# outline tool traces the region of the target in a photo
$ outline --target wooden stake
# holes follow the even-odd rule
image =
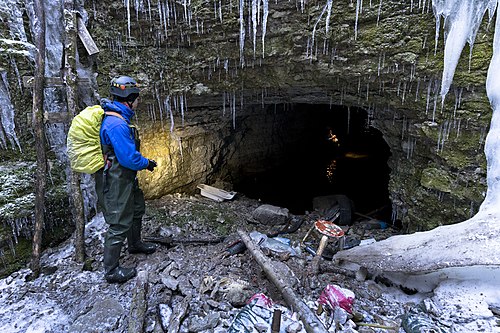
[[[320,243],[316,252],[315,256],[312,260],[310,266],[310,271],[311,275],[317,275],[319,271],[319,265],[321,257],[328,243],[328,236],[324,235],[323,235],[320,241]]]
[[[260,249],[256,246],[248,235],[243,230],[238,230],[239,235],[249,251],[257,262],[262,268],[271,282],[275,285],[282,295],[286,302],[294,311],[298,313],[299,319],[303,322],[305,329],[308,333],[327,333],[327,331],[319,319],[309,307],[305,304],[303,300],[298,297],[290,286],[289,287],[274,269],[271,260],[264,255]]]
[[[77,52],[76,45],[77,40],[76,33],[76,16],[74,10],[74,0],[65,0],[64,19],[65,17],[65,63],[63,76],[65,77],[68,113],[71,115],[71,120],[77,113],[77,82],[76,59]],[[72,214],[75,224],[75,237],[74,241],[75,249],[75,260],[80,263],[83,263],[85,259],[85,250],[84,235],[85,223],[83,197],[80,189],[81,178],[79,173],[73,172],[70,168],[70,191],[72,210]]]
[[[33,1],[35,15],[37,19],[35,23],[34,31],[39,33],[34,38],[37,42],[37,52],[35,60],[35,74],[33,94],[33,124],[35,136],[35,142],[37,162],[35,189],[35,227],[33,239],[32,250],[31,269],[33,273],[33,278],[37,278],[40,274],[40,259],[41,253],[42,233],[44,226],[44,220],[47,165],[45,133],[43,119],[44,89],[45,65],[46,44],[45,41],[45,14],[42,0],[35,0]]]

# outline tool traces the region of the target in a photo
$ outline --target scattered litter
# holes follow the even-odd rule
[[[259,245],[261,249],[269,250],[273,253],[280,255],[281,254],[288,253],[292,256],[297,256],[297,251],[291,247],[290,242],[288,239],[281,237],[269,238],[264,234],[257,231],[253,231],[248,234],[252,240]]]
[[[401,316],[402,321],[401,326],[406,333],[412,333],[429,332],[442,333],[449,332],[449,328],[441,327],[443,326],[434,322],[426,311],[426,306],[422,302],[417,305],[409,309],[406,313]]]
[[[271,299],[264,294],[260,293],[254,295],[249,299],[248,304],[244,306],[236,316],[233,321],[227,332],[230,333],[254,333],[269,332],[273,326],[273,318],[275,325],[278,320],[276,316],[280,314],[280,332],[286,332],[305,333],[303,326],[297,319],[295,314],[291,313],[287,308],[274,303]]]
[[[353,310],[353,305],[355,297],[354,293],[348,289],[342,288],[336,285],[327,285],[322,292],[318,300],[320,305],[324,306],[328,306],[331,311],[333,311],[339,307],[351,314]]]
[[[361,246],[366,245],[368,245],[376,242],[377,241],[373,238],[367,238],[369,239],[365,239],[361,240],[359,245]]]
[[[221,202],[225,200],[229,200],[233,199],[236,194],[236,192],[232,191],[230,192],[211,186],[204,184],[200,184],[196,187],[201,190],[200,194],[205,197],[212,199],[216,201]]]
[[[334,285],[327,285],[322,292],[318,300],[319,305],[317,313],[322,321],[330,332],[330,328],[332,327],[336,333],[336,328],[346,325],[352,316],[353,312],[353,305],[355,296],[353,292],[347,289]]]
[[[387,229],[388,225],[386,222],[374,219],[372,219],[361,223],[363,224],[362,225],[365,230],[378,229]]]
[[[245,252],[246,248],[245,244],[240,240],[237,240],[229,245],[226,249],[227,254],[230,255],[240,254],[244,252]]]

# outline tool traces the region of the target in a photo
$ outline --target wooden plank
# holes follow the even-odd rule
[[[232,191],[230,192],[220,189],[204,184],[200,184],[196,187],[201,190],[201,195],[217,201],[221,202],[225,200],[231,200],[236,194],[236,192]]]
[[[78,35],[80,38],[86,49],[90,56],[99,53],[99,50],[97,46],[86,27],[82,17],[78,16],[77,21],[77,25]]]

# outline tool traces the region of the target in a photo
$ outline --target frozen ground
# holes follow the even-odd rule
[[[160,246],[155,254],[149,256],[122,254],[122,263],[126,266],[136,265],[139,272],[148,272],[147,309],[144,332],[167,332],[169,311],[175,312],[183,301],[188,303],[187,313],[180,327],[180,332],[227,332],[249,298],[257,293],[263,293],[285,309],[287,305],[278,291],[269,281],[260,267],[247,251],[241,254],[230,255],[225,249],[237,239],[236,228],[266,233],[277,228],[255,223],[251,214],[261,203],[240,196],[229,202],[217,203],[205,198],[173,195],[148,203],[144,235],[163,236],[170,235],[176,239],[226,237],[223,242],[212,244],[178,244],[172,247]],[[339,332],[500,332],[500,297],[494,268],[479,268],[476,273],[487,278],[474,280],[461,278],[461,274],[455,274],[455,279],[440,279],[437,287],[425,282],[430,277],[399,273],[391,278],[404,282],[404,289],[382,276],[375,276],[369,271],[365,280],[359,271],[357,277],[340,269],[330,261],[322,260],[319,274],[311,278],[306,275],[312,256],[296,246],[313,223],[313,215],[305,217],[305,222],[297,232],[282,236],[291,240],[299,255],[290,257],[270,253],[274,266],[286,279],[296,293],[316,311],[318,297],[329,283],[351,290],[355,294],[354,309],[356,326],[338,325]],[[72,260],[73,248],[70,241],[57,248],[45,251],[42,259],[43,275],[34,281],[26,281],[29,269],[23,269],[0,281],[0,332],[127,332],[130,306],[136,287],[136,279],[122,285],[109,285],[103,280],[102,263],[102,237],[106,227],[102,215],[97,215],[86,227],[86,252],[92,259],[84,270]],[[392,230],[376,230],[364,235],[379,240],[395,234]],[[282,325],[281,332],[292,331],[292,324]],[[262,332],[270,332],[270,328],[261,326]],[[437,271],[432,274],[443,276],[446,272]],[[248,324],[248,332],[258,332]],[[305,332],[299,326],[294,332]],[[351,233],[356,235],[356,224]],[[329,332],[336,332],[333,325]]]

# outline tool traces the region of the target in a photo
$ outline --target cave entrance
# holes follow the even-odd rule
[[[247,175],[234,184],[235,190],[253,199],[259,199],[265,203],[287,208],[292,214],[300,215],[312,210],[312,199],[317,196],[336,194],[344,194],[353,201],[355,211],[364,214],[371,214],[378,210],[377,218],[391,220],[391,204],[389,198],[388,186],[390,169],[387,162],[391,152],[380,131],[370,126],[369,115],[365,109],[341,106],[299,104],[273,106],[273,113],[284,109],[288,115],[293,115],[293,122],[301,122],[301,124],[284,124],[293,129],[296,133],[283,144],[278,164],[273,160],[272,166],[263,172]]]

